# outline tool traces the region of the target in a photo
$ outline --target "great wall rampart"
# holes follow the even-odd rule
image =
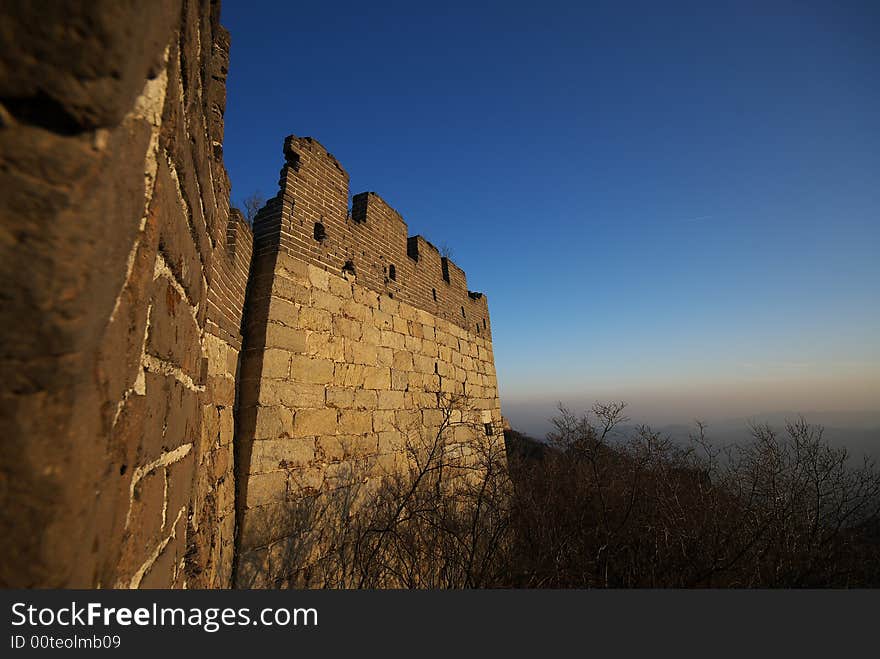
[[[278,195],[257,215],[253,231],[229,203],[230,184],[221,158],[229,36],[219,24],[219,2],[169,0],[136,6],[106,0],[70,7],[21,9],[0,16],[18,41],[0,59],[0,199],[2,272],[6,285],[0,312],[5,334],[0,361],[0,408],[7,436],[0,454],[2,585],[22,587],[230,587],[237,556],[268,557],[286,530],[265,531],[264,516],[300,493],[331,488],[354,456],[368,456],[378,469],[396,465],[409,431],[431,432],[444,396],[465,396],[480,429],[497,434],[501,420],[486,297],[468,291],[464,272],[421,237],[410,237],[403,219],[375,193],[356,194],[349,210],[347,173],[314,139],[287,138]],[[94,40],[64,26],[82,24],[99,34]]]
[[[332,487],[339,474],[351,473],[353,460],[373,459],[376,469],[391,469],[403,454],[412,433],[433,432],[441,425],[444,400],[466,401],[472,427],[491,434],[501,432],[501,418],[485,296],[468,291],[464,272],[421,237],[409,237],[404,220],[374,192],[355,195],[350,213],[348,206],[348,174],[317,141],[289,136],[285,141],[279,192],[256,217],[253,260],[245,316],[244,349],[241,367],[236,461],[240,472],[238,506],[242,565],[259,566],[271,561],[273,546],[283,551],[287,531],[276,522],[288,498],[301,492]],[[264,561],[251,553],[262,552]]]

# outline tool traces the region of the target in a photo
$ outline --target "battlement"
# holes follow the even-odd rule
[[[376,292],[412,305],[479,335],[489,337],[491,333],[486,297],[468,290],[465,272],[422,236],[410,236],[405,219],[376,192],[362,192],[354,195],[349,209],[349,175],[335,157],[314,138],[291,135],[284,140],[283,154],[285,161],[280,174],[278,195],[269,201],[256,217],[254,226],[255,256],[282,252],[336,275],[346,274],[354,277],[359,284]]]

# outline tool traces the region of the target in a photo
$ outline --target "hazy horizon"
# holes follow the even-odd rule
[[[575,412],[587,410],[596,402],[623,401],[627,403],[626,413],[634,422],[652,425],[688,425],[698,420],[710,423],[782,415],[793,417],[803,415],[808,421],[827,424],[826,418],[833,417],[840,427],[864,428],[866,418],[871,420],[870,427],[880,427],[880,406],[877,401],[880,379],[871,377],[816,380],[775,380],[708,383],[704,381],[678,382],[672,376],[667,384],[659,383],[651,388],[609,378],[609,383],[602,386],[575,386],[531,394],[522,390],[508,395],[503,385],[501,391],[502,411],[514,427],[524,429],[551,428],[550,418],[555,415],[560,404]]]

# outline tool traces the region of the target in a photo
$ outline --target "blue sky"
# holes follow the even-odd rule
[[[503,410],[514,421],[550,413],[557,399],[578,407],[596,399],[624,398],[636,418],[661,422],[789,409],[880,409],[880,6],[875,3],[402,3],[286,3],[224,0],[222,21],[232,35],[224,152],[236,202],[255,190],[275,194],[283,136],[313,135],[338,157],[351,176],[352,191],[375,190],[404,215],[412,232],[449,245],[471,288],[488,293]]]

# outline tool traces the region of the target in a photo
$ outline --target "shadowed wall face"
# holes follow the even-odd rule
[[[234,493],[232,452],[234,383],[240,345],[239,327],[253,240],[245,223],[228,209],[229,182],[222,161],[223,119],[229,39],[219,24],[219,4],[207,1],[131,3],[108,0],[46,8],[13,3],[0,8],[0,20],[14,38],[0,56],[0,220],[0,272],[6,285],[0,311],[4,334],[0,355],[0,402],[6,433],[0,460],[3,486],[0,525],[3,586],[108,587],[229,586],[231,577],[234,522]]]
[[[467,291],[464,273],[421,238],[408,238],[404,221],[373,192],[355,196],[352,211],[348,213],[348,176],[332,156],[315,140],[291,137],[286,140],[280,192],[258,215],[254,225],[255,253],[248,296],[244,351],[240,379],[240,413],[237,437],[238,507],[241,526],[237,584],[274,585],[258,579],[261,574],[277,580],[291,530],[273,521],[285,519],[284,508],[302,495],[336,489],[357,473],[376,478],[404,465],[406,441],[436,432],[443,420],[443,407],[452,399],[467,423],[456,428],[449,442],[464,445],[477,434],[501,433],[501,417],[485,296]]]

